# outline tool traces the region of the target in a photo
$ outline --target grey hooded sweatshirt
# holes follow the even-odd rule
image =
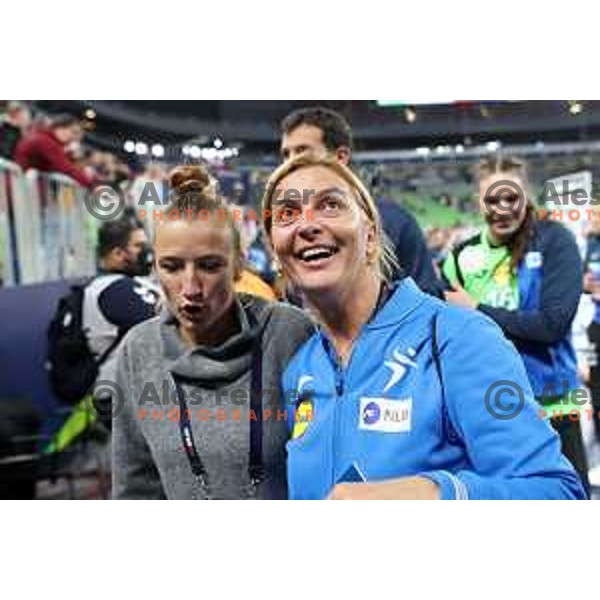
[[[300,346],[314,331],[312,323],[302,311],[287,305],[268,302],[249,295],[239,295],[236,302],[241,331],[218,347],[186,347],[178,334],[176,322],[168,313],[135,326],[125,337],[118,351],[116,374],[117,396],[114,400],[113,435],[113,497],[117,499],[202,499],[287,498],[285,446],[289,431],[286,418],[291,418],[289,400],[281,396],[281,376],[288,362]],[[249,463],[251,410],[250,399],[252,348],[259,331],[262,335],[262,460],[265,476],[258,486],[251,485],[248,467]],[[191,429],[198,455],[206,471],[207,484],[194,474],[184,447],[179,422],[179,405],[174,390],[176,381],[185,393]]]

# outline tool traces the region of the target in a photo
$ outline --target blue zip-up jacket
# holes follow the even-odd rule
[[[394,247],[395,253],[401,265],[401,271],[396,278],[400,278],[403,272],[412,277],[420,289],[437,297],[442,297],[443,284],[436,274],[432,257],[423,234],[417,221],[412,214],[400,205],[392,201],[381,198],[376,202],[385,233]]]
[[[600,236],[597,235],[593,235],[588,238],[587,249],[584,267],[584,272],[590,271],[593,275],[595,280],[600,280]],[[600,301],[596,299],[593,299],[595,309],[592,323],[600,323]]]
[[[514,311],[482,305],[477,308],[496,322],[514,343],[524,362],[535,397],[548,397],[553,389],[561,396],[564,387],[569,391],[578,388],[577,361],[570,335],[571,326],[577,310],[582,291],[582,263],[578,248],[572,233],[563,226],[550,220],[536,222],[533,238],[526,250],[525,257],[518,266],[519,310]]]
[[[585,497],[577,475],[561,453],[559,438],[545,421],[540,419],[521,359],[493,322],[477,312],[449,306],[418,289],[410,277],[399,282],[390,298],[362,329],[356,341],[350,361],[344,368],[338,366],[334,349],[322,331],[315,333],[296,353],[283,375],[283,385],[288,398],[296,397],[295,408],[297,418],[309,402],[313,417],[301,428],[295,422],[292,437],[287,445],[289,494],[292,499],[324,499],[353,466],[370,482],[419,475],[430,478],[439,485],[442,499],[479,498],[564,499]],[[513,381],[524,402],[519,412],[516,392],[505,392],[496,405],[492,399],[486,408],[486,391],[501,380]],[[432,337],[434,318],[443,389],[433,356]],[[513,405],[514,419],[493,418],[491,409],[506,417],[500,408]]]

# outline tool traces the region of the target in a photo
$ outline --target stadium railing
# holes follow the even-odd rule
[[[68,177],[54,173],[42,173],[31,170],[24,174],[16,163],[0,159],[0,274],[4,285],[18,285],[93,275],[96,270],[95,250],[98,222],[86,211],[85,198],[86,190]]]

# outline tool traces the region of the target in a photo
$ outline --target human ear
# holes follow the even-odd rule
[[[368,264],[372,264],[376,259],[378,252],[378,248],[380,241],[380,237],[374,224],[370,223],[368,225],[366,237],[366,255]]]
[[[350,150],[347,146],[341,146],[336,149],[335,156],[336,154],[336,160],[341,163],[345,165],[349,165],[351,155]]]

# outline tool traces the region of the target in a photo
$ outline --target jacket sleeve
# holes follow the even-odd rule
[[[407,264],[407,270],[421,289],[430,294],[439,297],[443,297],[442,292],[442,284],[437,275],[434,268],[433,260],[420,227],[414,217],[408,213],[400,237],[398,247],[400,261]]]
[[[589,266],[591,255],[591,246],[588,240],[586,251],[583,264],[583,272],[585,273],[589,270]]]
[[[84,170],[71,161],[70,161],[62,148],[57,148],[49,142],[45,140],[40,140],[38,144],[43,145],[44,157],[48,171],[62,173],[72,178],[84,187],[89,187],[94,183],[93,179],[86,174]]]
[[[434,269],[433,260],[420,227],[417,221],[412,214],[403,208],[391,202],[386,201],[378,204],[385,232],[394,248],[398,260],[403,270],[412,277],[421,290],[438,297],[442,297],[442,285]]]
[[[120,328],[126,330],[143,321],[156,316],[156,309],[158,301],[158,296],[145,288],[130,277],[123,277],[107,287],[98,298],[98,306],[106,319]]]
[[[547,344],[553,344],[567,336],[577,309],[582,291],[582,283],[583,277],[581,260],[578,248],[572,234],[564,227],[555,225],[549,234],[543,252],[543,276],[539,309],[534,311],[517,310],[513,311],[479,304],[479,310],[494,320],[510,338]]]
[[[148,446],[143,436],[136,418],[134,401],[135,397],[129,378],[130,369],[127,342],[120,345],[117,354],[116,381],[116,389],[119,397],[114,400],[114,409],[112,441],[112,489],[113,499],[165,499],[166,497],[157,469]]]
[[[454,287],[458,282],[458,277],[457,273],[456,262],[454,252],[449,252],[447,256],[442,265],[442,276],[445,281],[448,285]]]
[[[452,473],[442,470],[422,474],[440,485],[442,499],[583,499],[585,495],[578,476],[561,452],[559,437],[545,420],[541,419],[521,359],[512,345],[492,322],[475,312],[449,323],[447,318],[440,317],[438,324],[441,369],[449,421],[456,432],[469,460],[469,467]]]

